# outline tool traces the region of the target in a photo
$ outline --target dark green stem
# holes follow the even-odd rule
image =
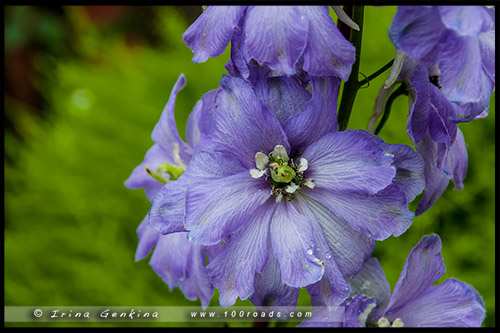
[[[390,61],[381,68],[369,76],[362,80],[358,82],[358,87],[361,88],[361,87],[377,77],[391,67],[394,61],[394,59],[393,59]]]
[[[396,98],[401,95],[407,95],[408,93],[405,84],[403,83],[391,94],[387,100],[384,110],[383,116],[382,117],[374,133],[376,136],[380,132],[389,117],[393,103]]]
[[[359,26],[360,30],[358,31],[353,30],[351,33],[350,41],[355,48],[356,55],[356,59],[353,65],[349,79],[345,82],[344,86],[338,114],[338,118],[339,130],[341,131],[346,129],[348,124],[351,112],[358,89],[359,89],[358,78],[361,51],[364,8],[363,6],[353,6],[352,11],[352,18]]]

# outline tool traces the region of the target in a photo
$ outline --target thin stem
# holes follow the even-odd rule
[[[352,6],[352,19],[359,25],[360,31],[351,31],[351,36],[350,41],[356,49],[356,59],[353,65],[349,79],[345,82],[342,96],[339,109],[338,116],[339,131],[346,130],[356,95],[359,88],[358,81],[358,77],[360,61],[362,37],[364,10],[364,6]]]
[[[387,100],[382,118],[379,123],[374,133],[376,136],[380,132],[389,117],[393,103],[396,98],[401,95],[407,95],[408,93],[405,84],[403,83],[391,94]]]
[[[393,59],[390,61],[381,68],[369,76],[362,80],[358,82],[358,85],[360,89],[361,87],[377,77],[391,67],[394,61],[394,59]]]

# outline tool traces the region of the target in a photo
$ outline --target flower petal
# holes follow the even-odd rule
[[[462,133],[458,128],[457,136],[456,140],[452,146],[450,151],[447,155],[447,160],[445,166],[445,172],[447,172],[451,175],[453,175],[453,180],[455,184],[455,189],[463,189],[463,180],[466,175],[468,163],[468,158],[466,144]]]
[[[310,295],[324,304],[328,306],[333,306],[338,305],[349,296],[350,289],[332,254],[327,242],[325,239],[325,234],[322,229],[321,224],[315,219],[311,219],[313,235],[313,240],[315,244],[313,255],[323,261],[325,269],[322,279],[315,283],[306,287]],[[304,199],[297,197],[296,199],[297,203],[300,203],[304,210],[311,209],[311,207]]]
[[[254,292],[250,297],[252,304],[258,308],[262,306],[267,307],[282,307],[289,306],[292,312],[296,306],[300,288],[290,287],[282,281],[281,276],[280,267],[272,249],[270,238],[268,238],[268,259],[265,267],[263,271],[255,275]]]
[[[302,6],[300,9],[305,17],[309,18],[309,29],[307,45],[304,51],[304,69],[312,75],[323,76],[330,75],[337,76],[344,81],[348,79],[350,74],[352,65],[355,60],[355,50],[352,44],[344,38],[329,15],[329,11],[328,6]]]
[[[149,223],[153,228],[162,234],[166,234],[183,231],[186,231],[183,224],[185,213],[185,202],[187,186],[188,182],[186,177],[181,176],[178,180],[169,182],[165,184],[154,198],[149,214]]]
[[[226,236],[235,232],[246,224],[257,209],[271,196],[268,183],[261,178],[257,179],[252,178],[247,169],[246,171],[223,178],[198,184],[192,184],[187,191],[186,206],[186,219],[185,223],[186,227],[190,232],[189,237],[192,241],[204,245],[212,245],[218,243]]]
[[[404,307],[386,314],[387,318],[391,321],[399,317],[403,322],[405,327],[480,327],[485,317],[485,308],[483,300],[476,290],[471,286],[463,282],[450,278],[441,284],[436,286],[431,287],[417,298],[407,303]]]
[[[205,261],[205,250],[206,248],[196,244],[192,244],[192,251],[187,263],[187,276],[183,282],[181,288],[186,298],[190,300],[195,300],[199,297],[203,308],[207,307],[214,293],[214,289],[207,271]]]
[[[150,226],[148,222],[148,217],[147,214],[137,229],[137,233],[139,241],[136,251],[135,258],[135,262],[145,258],[151,251],[157,242],[161,234]]]
[[[282,145],[289,151],[289,145],[285,134],[279,122],[269,109],[258,100],[249,84],[240,79],[226,76],[221,79],[221,85],[215,99],[214,119],[215,125],[215,129],[212,135],[213,142],[218,146],[215,150],[230,154],[241,161],[248,169],[254,168],[255,162],[255,154],[260,151],[266,154],[272,151],[276,145]]]
[[[408,211],[404,192],[396,185],[391,185],[376,194],[370,194],[355,192],[335,192],[324,190],[319,188],[309,189],[302,189],[303,192],[324,205],[328,208],[339,218],[344,220],[353,228],[357,231],[364,233],[368,236],[376,240],[381,240],[385,239],[391,235],[398,236],[405,232],[412,222],[414,214]]]
[[[135,189],[144,188],[147,197],[151,202],[157,193],[162,188],[163,184],[157,181],[146,172],[145,168],[147,165],[150,170],[155,171],[159,164],[164,163],[175,164],[173,153],[165,151],[159,144],[155,143],[147,152],[143,162],[134,169],[129,177],[125,182],[125,186],[131,189]]]
[[[348,281],[351,287],[352,292],[362,294],[374,299],[376,302],[376,309],[372,310],[371,316],[378,317],[377,313],[384,310],[391,296],[391,290],[381,266],[376,258],[369,258],[365,263],[363,269],[353,278]]]
[[[304,110],[307,102],[311,97],[310,93],[305,89],[296,77],[291,77],[279,76],[256,81],[254,89],[256,95],[271,111],[282,125],[287,119],[295,114]]]
[[[418,143],[416,145],[417,150],[424,159],[425,165],[425,181],[426,185],[424,193],[418,204],[418,206],[415,212],[417,216],[422,214],[430,208],[445,191],[450,181],[451,177],[444,172],[441,166],[443,162],[443,157],[448,150],[444,143],[437,143],[433,141],[428,132],[427,132],[423,139]]]
[[[447,40],[441,54],[439,66],[442,73],[440,77],[440,83],[448,100],[461,106],[471,103],[477,104],[472,110],[462,115],[469,117],[468,121],[472,120],[488,106],[493,88],[494,82],[485,68],[483,64],[483,58],[480,45],[481,41],[479,37],[475,36],[464,36],[460,37],[451,35]],[[485,62],[491,61],[485,56]],[[461,110],[472,109],[469,107]]]
[[[267,249],[269,225],[274,212],[274,203],[269,201],[251,216],[238,232],[232,235],[224,249],[213,259],[207,267],[208,272],[212,279],[213,284],[220,292],[220,305],[226,307],[234,304],[238,296],[243,300],[249,297],[254,291],[254,280],[256,273],[261,273],[267,260],[268,254]]]
[[[167,284],[170,290],[179,286],[187,299],[192,300],[200,299],[203,307],[207,306],[213,294],[213,288],[206,270],[204,257],[204,250],[198,245],[188,242],[186,238],[187,233],[181,232],[161,236],[158,241],[152,256],[150,263],[154,270]]]
[[[194,55],[192,61],[197,63],[204,62],[210,57],[215,57],[222,54],[230,40],[234,30],[238,24],[245,10],[246,6],[208,6],[207,8],[189,28],[183,33],[183,40],[188,47],[193,51]]]
[[[438,6],[438,8],[442,21],[447,28],[452,30],[459,35],[463,35],[476,36],[493,28],[494,26],[494,21],[485,9],[480,6]]]
[[[384,313],[393,313],[397,312],[399,308],[403,307],[426,292],[433,283],[438,280],[440,276],[444,274],[445,270],[441,253],[441,241],[438,235],[431,235],[423,237],[417,245],[410,251],[399,279],[394,289],[393,294]]]
[[[372,194],[376,193],[385,188],[391,183],[396,173],[396,168],[392,165],[393,156],[384,151],[375,140],[371,139],[368,134],[363,131],[348,130],[340,132],[328,134],[312,144],[304,151],[303,156],[309,163],[309,167],[306,171],[306,178],[313,178],[316,186],[331,191],[360,191]]]
[[[187,233],[183,232],[160,236],[150,261],[150,264],[154,270],[164,281],[168,285],[170,291],[180,285],[186,276],[187,257],[188,259],[191,254],[193,244],[188,242],[186,238]]]
[[[322,277],[325,269],[323,261],[313,255],[313,251],[315,244],[311,222],[311,218],[305,215],[295,202],[289,202],[283,199],[277,206],[275,213],[272,220],[270,230],[273,250],[280,265],[282,279],[284,283],[292,287],[302,287],[319,281]]]
[[[342,219],[338,217],[322,204],[306,195],[300,195],[310,209],[304,211],[314,214],[320,225],[333,259],[340,270],[345,277],[350,277],[356,275],[363,267],[364,262],[371,254],[375,246],[375,241],[364,234],[355,230],[346,222]]]
[[[162,113],[159,121],[155,126],[152,133],[152,140],[160,145],[168,152],[174,153],[173,152],[178,149],[179,151],[179,155],[183,162],[187,164],[192,154],[192,150],[179,136],[175,120],[175,103],[178,92],[183,89],[186,81],[184,75],[181,73],[171,92],[170,97]]]
[[[297,113],[287,119],[283,126],[288,137],[290,143],[296,152],[303,152],[305,148],[325,135],[334,132],[338,131],[337,117],[336,113],[338,92],[340,81],[335,77],[331,76],[329,77],[313,77],[311,82],[313,93],[312,97],[305,106],[305,111]]]
[[[399,6],[389,28],[389,36],[391,40],[397,48],[402,50],[414,59],[431,65],[437,62],[443,43],[448,35],[448,31],[442,23],[439,11],[432,7],[416,6]]]
[[[253,58],[261,64],[266,65],[282,74],[292,75],[295,74],[295,65],[306,47],[308,27],[308,18],[300,13],[298,7],[290,6],[252,6],[247,9],[243,31],[243,41],[241,46],[243,54],[245,54],[248,62]]]

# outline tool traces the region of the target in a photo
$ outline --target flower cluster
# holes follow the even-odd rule
[[[481,297],[471,286],[451,278],[437,287],[430,287],[444,272],[438,235],[427,236],[411,251],[392,296],[378,261],[370,257],[377,242],[406,233],[415,215],[407,206],[426,188],[415,214],[422,214],[440,197],[451,178],[460,188],[467,168],[467,155],[464,139],[456,124],[487,116],[488,104],[494,84],[494,10],[480,7],[400,7],[388,33],[398,50],[391,74],[379,97],[386,97],[397,83],[402,82],[407,88],[411,103],[406,131],[417,147],[387,143],[369,130],[338,130],[337,103],[341,82],[349,80],[356,56],[348,34],[342,34],[324,6],[209,6],[182,36],[194,53],[193,62],[201,62],[221,54],[231,41],[231,57],[217,89],[206,93],[195,105],[187,124],[185,143],[178,135],[174,114],[176,96],[186,83],[182,73],[152,134],[154,144],[124,185],[130,188],[144,188],[148,199],[152,202],[151,209],[137,230],[139,238],[136,260],[144,259],[152,250],[151,265],[171,289],[179,286],[188,299],[200,298],[202,306],[207,306],[216,287],[220,292],[219,304],[226,307],[248,298],[256,306],[296,306],[300,288],[305,287],[313,303],[325,305],[324,309],[301,326],[481,326],[485,313]],[[333,7],[345,29],[362,30],[362,22],[348,16],[340,7]],[[332,314],[338,319],[338,311],[345,311],[342,322],[330,322]],[[452,63],[452,53],[470,52]]]

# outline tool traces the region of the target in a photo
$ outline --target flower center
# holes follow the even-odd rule
[[[298,165],[294,162],[293,158],[289,158],[285,148],[281,145],[276,145],[273,151],[267,155],[261,152],[257,152],[255,156],[256,168],[249,171],[253,178],[259,178],[265,175],[271,186],[271,194],[276,197],[276,202],[280,202],[285,197],[289,200],[293,200],[296,191],[306,185],[310,188],[314,188],[314,179],[305,179],[303,172],[308,168],[308,163],[306,159],[300,157]]]

